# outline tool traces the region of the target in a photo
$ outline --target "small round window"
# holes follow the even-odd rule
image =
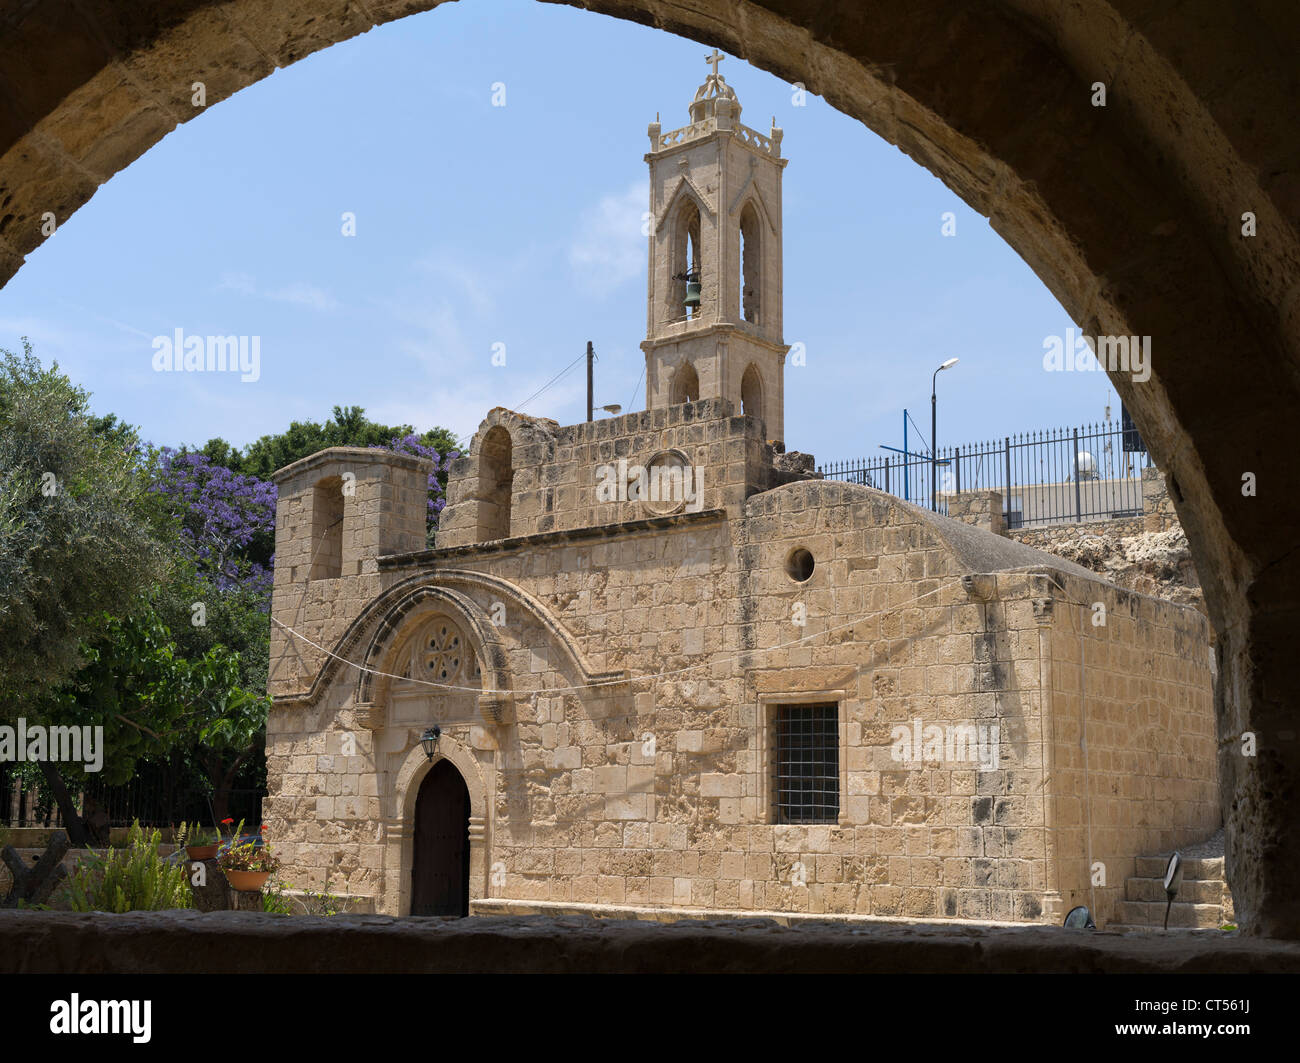
[[[791,579],[797,582],[805,582],[811,578],[815,565],[813,556],[807,549],[799,548],[791,552],[786,561],[786,570]]]

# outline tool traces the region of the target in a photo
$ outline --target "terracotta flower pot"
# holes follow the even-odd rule
[[[210,845],[190,845],[186,846],[186,852],[188,857],[192,860],[199,861],[211,859],[216,857],[219,846],[215,843]]]
[[[245,871],[229,869],[224,873],[232,889],[238,891],[259,892],[269,878],[271,873],[267,871]]]

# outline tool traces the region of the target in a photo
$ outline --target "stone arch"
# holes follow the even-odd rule
[[[490,429],[480,442],[478,471],[481,535],[482,540],[504,539],[510,537],[514,473],[513,444],[510,434],[503,426],[497,425]]]
[[[684,191],[673,208],[668,259],[669,265],[669,282],[665,288],[669,321],[690,316],[683,304],[687,294],[687,272],[702,280],[705,266],[701,242],[703,213],[695,197]],[[703,309],[705,296],[701,292],[701,306],[693,312],[698,314]]]
[[[502,722],[509,703],[511,686],[505,651],[496,627],[478,605],[466,594],[441,586],[423,585],[413,589],[385,607],[362,659],[355,695],[356,705],[384,705],[392,680],[387,667],[410,625],[445,612],[459,621],[473,644],[471,648],[477,655],[482,675],[482,693],[478,695],[479,708],[488,722]]]
[[[509,538],[512,533],[513,498],[516,490],[524,490],[529,465],[553,455],[557,423],[551,419],[530,417],[497,406],[485,417],[471,441],[468,453],[451,465],[448,504],[439,519],[439,543],[448,538],[457,543],[480,542]]]
[[[761,374],[756,364],[750,363],[743,375],[741,385],[741,404],[742,414],[764,420],[765,415],[764,406],[764,392]]]
[[[671,389],[671,405],[677,405],[698,401],[700,396],[700,387],[698,375],[693,365],[689,362],[683,362],[676,370],[673,375]]]
[[[383,907],[388,914],[410,914],[410,870],[413,859],[413,830],[416,802],[421,784],[431,768],[441,760],[449,760],[464,780],[470,797],[470,902],[489,896],[490,807],[491,792],[477,759],[466,746],[445,733],[440,738],[434,759],[428,758],[418,740],[403,754],[387,799],[385,830]]]
[[[697,0],[669,8],[653,0],[580,0],[586,9],[636,20],[722,48],[814,93],[877,132],[945,182],[1015,248],[1087,334],[1152,336],[1154,368],[1146,382],[1112,371],[1112,378],[1166,476],[1220,636],[1220,736],[1226,751],[1246,732],[1265,735],[1291,731],[1300,682],[1290,663],[1300,572],[1290,529],[1300,523],[1300,493],[1283,488],[1261,499],[1240,492],[1245,471],[1261,485],[1288,485],[1300,431],[1292,412],[1300,403],[1300,212],[1289,124],[1300,29],[1286,0],[1243,0],[1219,13],[1090,0],[1063,8],[1014,0],[935,0],[921,10],[877,0],[827,12],[782,0]],[[50,16],[41,5],[0,0],[7,47],[0,88],[12,118],[0,131],[0,276],[6,280],[43,240],[47,212],[62,224],[112,175],[202,108],[194,106],[192,81],[204,82],[208,106],[322,47],[364,33],[372,24],[437,6],[439,0],[416,0],[379,7],[340,0],[285,0],[270,18],[259,0],[229,0],[216,15],[208,0],[136,4],[110,19],[87,4]],[[1229,874],[1244,926],[1268,934],[1300,937],[1300,748],[1283,742],[1252,758],[1223,754]],[[1093,105],[1099,81],[1111,94],[1105,107]],[[178,56],[189,64],[186,78],[176,78]]]
[[[338,476],[329,476],[316,481],[311,492],[309,579],[314,580],[337,578],[342,574],[344,531],[346,504],[342,478]]]

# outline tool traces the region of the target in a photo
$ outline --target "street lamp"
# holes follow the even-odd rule
[[[941,364],[934,372],[932,376],[932,428],[931,451],[932,479],[932,509],[937,511],[937,454],[936,450],[937,438],[937,408],[936,385],[938,372],[951,368],[960,360],[956,356]]]

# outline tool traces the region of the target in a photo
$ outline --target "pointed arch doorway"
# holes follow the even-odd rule
[[[444,758],[437,761],[426,774],[418,793],[415,812],[410,914],[432,916],[468,916],[470,856],[469,833],[470,798],[465,781],[450,760]]]

